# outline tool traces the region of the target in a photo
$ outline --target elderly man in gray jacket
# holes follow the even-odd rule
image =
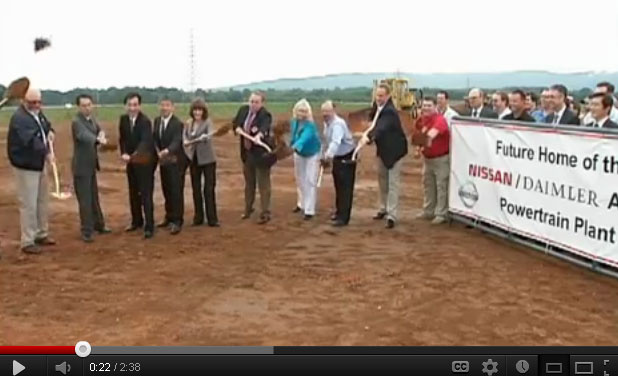
[[[80,110],[72,122],[72,133],[74,148],[72,167],[74,179],[74,188],[78,202],[80,219],[82,240],[87,243],[92,243],[95,230],[100,234],[107,234],[111,232],[105,225],[104,219],[99,200],[97,177],[96,175],[99,168],[97,145],[108,143],[99,125],[92,117],[93,105],[93,98],[86,94],[80,94],[75,101]]]

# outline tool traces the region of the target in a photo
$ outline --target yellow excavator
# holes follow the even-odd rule
[[[391,97],[394,105],[398,111],[404,127],[406,131],[411,131],[413,125],[418,113],[419,105],[418,107],[419,100],[423,95],[422,90],[414,88],[410,88],[408,79],[402,78],[387,78],[380,80],[374,80],[371,101],[372,107],[375,101],[376,92],[379,85],[386,83],[391,89]],[[368,127],[370,107],[349,113],[348,116],[348,122],[350,127],[353,132],[360,132]]]

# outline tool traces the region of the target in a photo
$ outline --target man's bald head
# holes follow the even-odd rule
[[[328,100],[322,104],[321,108],[323,117],[325,121],[329,122],[334,118],[335,112],[335,107],[332,101]]]
[[[472,89],[471,89],[468,96],[468,100],[471,108],[476,109],[480,108],[483,104],[484,94],[482,90],[478,88],[474,88]]]
[[[41,100],[41,92],[38,88],[29,87],[25,95],[25,99],[26,101]]]
[[[39,112],[41,105],[41,98],[42,98],[40,90],[32,87],[30,87],[27,91],[24,98],[25,105],[27,109],[34,112]]]

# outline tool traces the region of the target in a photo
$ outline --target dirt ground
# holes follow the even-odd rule
[[[390,232],[371,218],[376,209],[377,186],[372,147],[365,149],[358,173],[353,218],[348,228],[332,229],[327,218],[333,198],[332,178],[326,173],[320,193],[318,218],[309,223],[291,212],[297,199],[291,159],[278,164],[273,171],[273,221],[265,226],[239,219],[243,209],[243,184],[236,140],[231,135],[217,139],[218,171],[217,201],[222,228],[186,227],[177,238],[160,231],[149,242],[137,234],[127,235],[121,231],[129,221],[126,176],[120,171],[117,153],[102,153],[104,171],[99,176],[102,205],[107,223],[115,232],[86,245],[80,241],[76,199],[61,201],[51,199],[51,234],[60,243],[38,256],[26,256],[18,251],[19,223],[12,171],[6,158],[6,128],[0,130],[0,249],[0,345],[70,345],[84,339],[95,345],[618,345],[618,282],[456,224],[437,227],[413,219],[422,201],[420,162],[408,156],[404,165],[401,224]],[[57,127],[62,180],[71,180],[69,160],[72,149],[68,124]],[[157,176],[155,217],[160,220],[163,216],[161,191]],[[186,184],[186,222],[191,222],[192,204],[190,186]],[[113,139],[117,127],[108,123],[106,131]]]

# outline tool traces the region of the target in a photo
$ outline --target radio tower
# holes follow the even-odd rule
[[[194,37],[193,28],[190,29],[190,33],[189,66],[190,70],[189,75],[190,73],[189,80],[189,89],[192,94],[194,94],[196,90],[196,85],[195,80],[196,82],[195,69],[195,58],[194,41]]]

